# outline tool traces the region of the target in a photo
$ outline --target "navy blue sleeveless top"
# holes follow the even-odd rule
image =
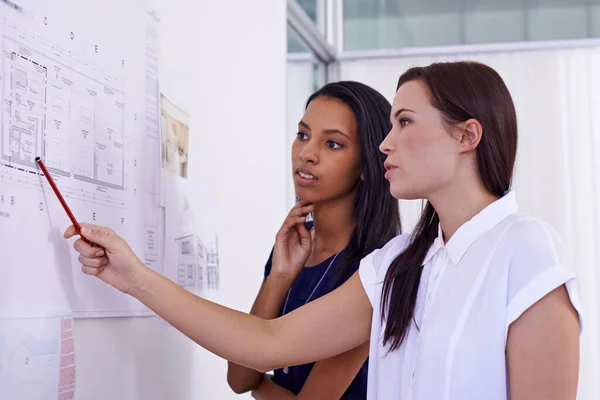
[[[288,313],[304,305],[306,301],[325,272],[335,256],[334,255],[321,263],[312,267],[303,269],[296,279],[291,289],[287,306],[284,311],[285,304],[281,307],[280,316]],[[274,382],[296,394],[300,392],[312,369],[314,363],[289,367],[287,375],[282,369],[274,370]],[[336,283],[337,271],[340,266],[338,262],[341,256],[338,256],[310,299],[312,301],[330,292],[340,286],[358,270],[359,264],[354,265],[348,275],[343,277],[342,282]],[[366,361],[340,400],[366,400],[367,386],[368,364]],[[265,278],[270,274],[272,265],[272,251],[265,268]],[[311,228],[313,223],[308,223],[307,228]]]

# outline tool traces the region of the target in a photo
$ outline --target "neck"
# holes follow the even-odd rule
[[[313,241],[313,253],[334,253],[343,249],[348,241],[356,225],[354,214],[354,207],[355,195],[351,195],[342,198],[329,201],[316,203],[313,215],[314,228]]]
[[[445,190],[428,199],[435,209],[439,217],[443,234],[444,242],[447,242],[463,224],[467,222],[489,205],[499,198],[492,194],[485,188],[481,182],[477,182],[477,184],[453,185]]]

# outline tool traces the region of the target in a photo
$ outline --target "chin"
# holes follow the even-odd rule
[[[390,190],[391,195],[395,198],[399,200],[417,200],[423,198],[422,194],[416,192],[405,187],[396,187],[396,185],[391,185]]]
[[[320,197],[317,192],[316,194],[313,190],[302,187],[295,186],[295,191],[296,197],[300,199],[301,200],[313,203],[316,201],[320,200]]]

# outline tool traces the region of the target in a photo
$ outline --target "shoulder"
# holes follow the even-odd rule
[[[392,261],[406,249],[410,242],[411,234],[406,233],[398,236],[392,239],[381,248],[374,251],[361,260],[359,268],[359,275],[364,288],[372,304],[373,304],[377,290],[376,289],[377,284],[382,282]]]
[[[407,234],[402,234],[395,237],[388,242],[380,249],[374,251],[365,257],[361,262],[361,266],[365,263],[371,264],[379,276],[383,269],[387,269],[392,260],[402,253],[409,245],[411,234],[405,233]]]
[[[546,223],[531,217],[523,215],[518,215],[512,222],[502,240],[509,254],[509,264],[511,268],[542,269],[557,265],[572,266],[572,261],[569,252],[560,236],[551,226]]]
[[[560,236],[551,226],[546,223],[531,217],[521,215],[513,221],[502,240],[504,248],[507,252],[508,271],[507,290],[507,327],[522,315],[525,311],[552,291],[562,285],[566,287],[571,303],[577,311],[581,312],[579,289],[576,273],[571,255]]]

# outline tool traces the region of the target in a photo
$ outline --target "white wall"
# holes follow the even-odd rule
[[[481,61],[493,67],[501,74],[512,94],[517,110],[519,126],[519,147],[514,185],[522,210],[553,225],[573,251],[582,288],[582,297],[585,311],[579,398],[583,400],[595,400],[600,398],[600,346],[598,340],[600,329],[599,296],[600,276],[599,267],[600,255],[600,113],[600,47],[590,47],[557,50],[523,51],[481,54],[462,54],[453,56],[401,58],[344,62],[341,69],[341,79],[358,80],[374,87],[391,100],[394,94],[398,78],[407,68],[417,65],[427,65],[435,61],[466,59]],[[405,228],[412,228],[418,217],[420,202],[401,202],[401,212]]]
[[[287,76],[288,76],[286,88],[286,145],[287,151],[286,155],[287,175],[291,177],[291,147],[298,131],[298,123],[303,117],[306,102],[315,90],[314,77],[314,61],[289,61],[287,64]],[[296,200],[295,191],[292,179],[287,179],[287,191],[286,204],[288,208],[294,207]]]
[[[227,306],[248,312],[262,279],[263,269],[277,230],[286,213],[286,111],[285,107],[286,43],[286,2],[273,0],[256,2],[243,0],[213,1],[159,0],[158,7],[161,17],[161,79],[170,99],[191,112],[189,180],[206,182],[219,207],[215,212],[219,223],[219,239],[221,262],[221,292],[213,299]],[[81,400],[112,400],[219,399],[236,398],[226,384],[226,362],[201,349],[172,328],[160,325],[156,317],[149,318],[77,320],[74,325],[77,371],[76,399]]]

